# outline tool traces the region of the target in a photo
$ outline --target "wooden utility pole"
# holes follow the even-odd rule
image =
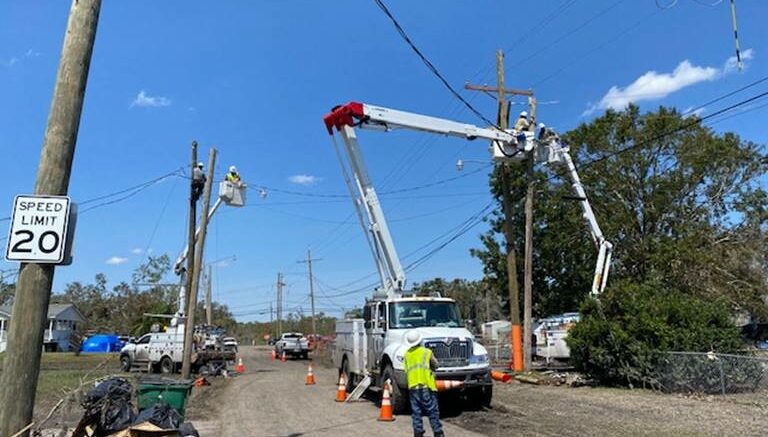
[[[513,228],[513,201],[511,195],[511,188],[509,170],[505,161],[500,162],[498,172],[501,179],[502,207],[505,218],[504,229],[506,244],[506,261],[507,269],[511,328],[510,339],[511,361],[510,366],[512,370],[519,372],[525,370],[524,359],[523,336],[520,317],[519,288],[517,276],[516,251]],[[469,84],[465,85],[465,89],[488,93],[497,92],[499,129],[508,129],[507,117],[508,118],[506,99],[506,95],[523,95],[533,99],[533,92],[529,90],[509,89],[505,88],[504,67],[504,56],[503,51],[499,50],[496,55],[497,71],[497,83],[496,87],[473,85]]]
[[[202,262],[207,231],[208,219],[211,194],[214,176],[214,170],[216,158],[216,148],[211,148],[209,152],[208,171],[203,193],[203,203],[201,213],[200,225],[201,229],[199,239],[195,248],[195,260],[193,269],[191,272],[192,281],[187,306],[187,317],[185,326],[184,351],[182,365],[182,378],[189,379],[191,372],[191,362],[193,334],[195,323],[195,313],[197,302],[199,283],[202,267]]]
[[[194,140],[191,144],[191,160],[190,173],[191,177],[188,218],[188,231],[187,260],[187,265],[185,275],[185,295],[181,297],[183,304],[183,309],[189,308],[189,298],[192,287],[192,273],[194,269],[196,234],[196,222],[197,218],[196,211],[196,205],[197,199],[195,193],[194,180],[194,176],[198,161],[198,143]],[[190,328],[187,322],[188,318],[185,317],[184,321],[185,331]],[[185,316],[189,315],[188,312]]]
[[[532,322],[532,298],[533,276],[533,215],[535,187],[534,169],[536,150],[534,149],[528,158],[527,165],[527,189],[525,207],[525,243],[524,274],[524,301],[523,328],[524,335],[523,342],[524,370],[528,372],[531,368],[532,356],[531,358]],[[535,97],[529,95],[529,112],[530,128],[534,129],[536,117],[536,102]]]
[[[276,286],[277,294],[277,310],[276,308],[277,316],[277,337],[279,338],[282,334],[282,321],[283,299],[283,288],[284,284],[282,278],[282,273],[278,273]]]
[[[316,344],[317,333],[316,326],[315,302],[313,282],[312,266],[312,262],[322,260],[319,258],[311,259],[311,250],[308,248],[306,260],[298,261],[300,263],[304,263],[308,265],[308,273],[309,291],[309,295],[311,303],[311,324],[314,343],[312,344]]]
[[[51,106],[35,183],[35,195],[67,195],[87,81],[101,4],[101,0],[78,0],[72,1]],[[38,380],[45,323],[55,269],[54,265],[46,264],[22,263],[20,267],[7,343],[7,348],[0,380],[0,436],[8,436],[17,434],[32,422],[35,397]],[[28,429],[20,434],[28,435]]]
[[[206,277],[206,319],[207,325],[212,326],[212,265],[208,265],[208,271]]]

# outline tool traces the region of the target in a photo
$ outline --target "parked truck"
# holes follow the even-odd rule
[[[275,351],[279,357],[284,353],[288,356],[298,358],[307,359],[310,349],[308,340],[302,333],[294,332],[287,333],[283,333],[280,338],[275,344]]]
[[[370,386],[380,388],[389,382],[393,409],[398,413],[408,410],[407,383],[404,366],[404,356],[408,348],[404,338],[408,330],[420,331],[425,347],[430,348],[439,364],[435,373],[438,380],[459,381],[457,393],[474,405],[489,405],[492,398],[492,383],[487,352],[483,346],[473,341],[473,336],[465,326],[454,300],[439,295],[417,296],[405,289],[406,278],[373,184],[369,176],[353,126],[363,126],[376,120],[372,114],[365,114],[365,106],[361,104],[351,104],[338,107],[324,119],[331,136],[335,127],[341,133],[345,154],[337,149],[344,177],[353,200],[359,220],[366,232],[382,285],[364,305],[363,318],[338,321],[336,325],[336,341],[333,353],[334,362],[346,379],[348,392],[360,386],[360,391]],[[381,124],[396,123],[405,114],[398,111],[385,112],[383,107],[376,115]],[[417,115],[410,127],[418,129],[437,120]]]
[[[120,352],[121,370],[128,372],[137,368],[148,372],[173,373],[180,369],[183,359],[183,347],[184,343],[183,324],[170,328],[163,332],[148,333],[125,345]],[[225,346],[220,335],[212,334],[210,328],[201,326],[195,329],[195,338],[191,360],[193,371],[198,372],[207,366],[211,368],[225,366],[228,361],[234,361],[236,357],[236,350],[231,350]]]

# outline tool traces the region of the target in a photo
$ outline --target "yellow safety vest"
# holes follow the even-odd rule
[[[227,173],[226,177],[227,181],[232,182],[239,182],[240,178],[239,175],[230,173]]]
[[[428,388],[436,393],[437,389],[434,376],[430,367],[430,363],[432,355],[432,351],[422,346],[416,346],[407,351],[404,358],[404,362],[407,380],[409,389],[416,388],[420,386]]]

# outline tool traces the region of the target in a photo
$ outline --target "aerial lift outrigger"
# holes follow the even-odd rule
[[[591,290],[592,295],[599,295],[607,284],[613,245],[605,239],[591,207],[566,144],[556,135],[550,135],[540,140],[534,138],[533,132],[525,131],[504,130],[494,127],[483,128],[468,124],[361,103],[351,102],[337,107],[323,118],[328,132],[333,136],[334,128],[340,133],[349,157],[349,164],[353,172],[359,195],[355,194],[351,181],[345,172],[346,181],[353,195],[359,218],[364,226],[364,215],[368,220],[369,240],[377,265],[384,289],[389,297],[402,292],[405,282],[405,276],[390,236],[377,196],[364,165],[354,128],[388,131],[396,129],[408,129],[473,140],[478,138],[491,140],[490,152],[494,160],[522,160],[533,154],[534,160],[553,166],[564,167],[594,242],[599,250]]]

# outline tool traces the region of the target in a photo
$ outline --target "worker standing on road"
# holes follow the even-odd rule
[[[437,367],[438,363],[434,357],[431,350],[421,345],[421,335],[418,331],[412,330],[406,333],[406,343],[409,348],[404,357],[404,361],[409,393],[414,433],[414,437],[424,437],[424,428],[421,415],[427,415],[435,437],[445,437],[440,423],[437,396],[437,388],[433,372]]]
[[[240,184],[241,180],[240,176],[235,166],[229,166],[229,171],[226,175],[226,180],[236,185]]]
[[[202,162],[198,162],[196,167],[192,171],[192,199],[195,203],[199,199],[202,194],[206,180],[206,176],[204,172],[204,165]]]
[[[519,116],[514,126],[514,130],[518,132],[522,132],[529,129],[530,123],[528,119],[528,115],[527,111],[522,111]]]

